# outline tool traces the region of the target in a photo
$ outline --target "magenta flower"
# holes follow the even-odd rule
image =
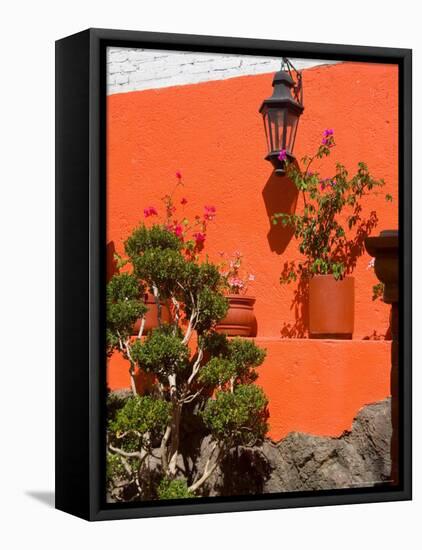
[[[183,205],[187,204],[188,201],[187,200],[185,197],[183,197],[180,202],[181,202],[182,206]]]
[[[183,229],[181,225],[179,224],[178,224],[173,227],[173,231],[176,236],[181,237],[183,234]]]
[[[204,208],[205,210],[204,215],[204,219],[208,221],[210,221],[214,219],[216,211],[216,208],[213,206],[205,206]]]
[[[322,145],[328,146],[329,147],[333,146],[334,132],[334,130],[332,129],[325,129],[323,133]]]
[[[204,233],[198,232],[196,233],[194,233],[193,236],[195,240],[197,245],[198,245],[202,244],[205,240],[206,237]]]
[[[180,180],[182,177],[182,175],[180,171],[178,171],[180,170],[176,171],[175,176],[176,174],[176,178]]]
[[[158,213],[155,207],[151,206],[149,207],[144,209],[144,214],[145,218],[152,216],[154,216],[158,215]]]
[[[286,149],[282,149],[279,154],[278,159],[281,161],[285,161],[287,158],[287,153]]]

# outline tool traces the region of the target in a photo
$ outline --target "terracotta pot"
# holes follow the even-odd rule
[[[350,276],[346,276],[341,280],[336,280],[333,275],[316,275],[309,281],[309,329],[310,337],[319,338],[351,338],[354,328],[354,277]]]
[[[255,297],[238,295],[230,295],[226,296],[229,302],[229,308],[224,319],[221,320],[216,327],[216,331],[231,336],[240,336],[247,337],[256,336],[256,320],[253,309],[256,300]]]
[[[145,335],[158,326],[158,308],[153,295],[150,293],[146,293],[145,296],[144,302],[148,309],[147,313],[145,315],[145,322],[143,334]],[[168,305],[165,301],[160,300],[161,308],[161,323],[170,323],[170,311]],[[141,321],[140,319],[134,324],[133,331],[133,335],[138,335],[140,329]]]

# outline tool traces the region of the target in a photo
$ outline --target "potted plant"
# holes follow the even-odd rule
[[[257,327],[256,318],[254,312],[255,297],[247,294],[249,284],[255,280],[255,276],[247,272],[242,269],[243,257],[239,251],[236,251],[231,258],[227,258],[224,252],[221,252],[222,261],[220,265],[220,270],[224,283],[225,293],[229,306],[226,316],[218,323],[216,330],[229,336],[238,336],[247,337],[256,336]]]
[[[372,177],[365,163],[359,161],[356,173],[350,177],[346,169],[341,163],[337,163],[334,175],[324,178],[316,171],[311,171],[311,164],[328,156],[335,145],[333,129],[326,129],[323,135],[322,141],[314,155],[302,158],[302,166],[296,162],[288,162],[285,151],[280,152],[280,159],[285,161],[287,174],[295,184],[303,200],[301,212],[292,213],[276,213],[272,219],[273,223],[293,228],[303,259],[285,263],[280,280],[283,284],[299,279],[308,283],[309,303],[309,334],[314,337],[351,337],[354,327],[354,278],[351,274],[355,268],[358,257],[364,253],[364,241],[378,222],[376,211],[371,211],[368,216],[364,217],[362,201],[367,195],[377,193],[377,189],[384,186],[384,180]],[[391,195],[385,195],[386,200],[392,201]]]

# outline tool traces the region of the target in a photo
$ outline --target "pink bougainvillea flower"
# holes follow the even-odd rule
[[[183,234],[183,229],[181,225],[179,224],[178,224],[173,227],[173,231],[176,236],[181,237]]]
[[[178,171],[180,170],[176,171],[175,176],[176,174],[176,178],[180,180],[182,177],[182,175],[180,171]]]
[[[214,219],[216,212],[216,208],[213,206],[205,206],[204,209],[205,210],[204,215],[204,219],[208,221],[210,221]]]
[[[187,204],[188,201],[187,200],[185,197],[183,197],[180,202],[181,202],[182,206],[183,205]]]
[[[172,224],[170,224],[166,226],[166,229],[181,239],[183,239],[183,228],[180,224],[176,223]]]
[[[206,237],[204,233],[198,232],[197,232],[193,234],[193,236],[197,245],[198,245],[204,242]]]
[[[323,133],[323,138],[321,143],[326,146],[331,147],[334,145],[334,130],[332,129],[325,129]]]
[[[287,158],[287,153],[286,149],[282,149],[279,154],[278,159],[281,161],[285,161]]]
[[[144,209],[144,214],[145,218],[152,216],[154,216],[158,215],[158,213],[155,207],[151,206],[149,207]]]

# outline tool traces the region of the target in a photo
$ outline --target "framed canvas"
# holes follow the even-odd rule
[[[411,50],[97,29],[90,29],[56,42],[56,508],[89,520],[98,520],[402,500],[411,499]]]

